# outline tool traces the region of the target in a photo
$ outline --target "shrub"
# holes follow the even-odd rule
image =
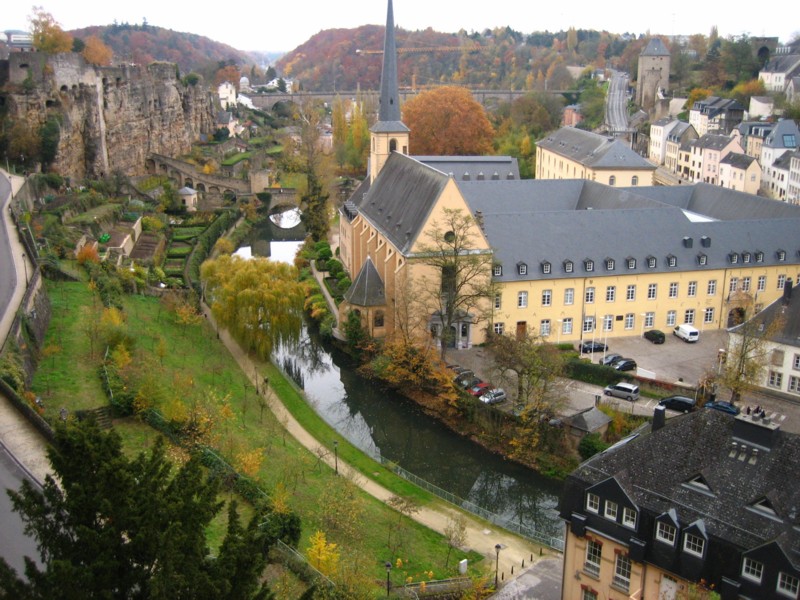
[[[596,432],[585,435],[579,444],[578,451],[583,460],[587,460],[596,454],[603,451],[609,447]]]
[[[331,276],[337,278],[339,274],[343,272],[343,266],[341,262],[335,259],[330,259],[327,263],[327,269],[330,275]]]

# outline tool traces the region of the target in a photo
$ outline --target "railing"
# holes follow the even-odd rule
[[[288,561],[295,561],[295,565],[290,566],[290,570],[300,575],[300,570],[297,565],[297,563],[301,564],[303,569],[307,575],[317,583],[322,582],[330,588],[336,587],[332,580],[322,573],[308,562],[307,558],[290,546],[278,539],[276,542],[274,549],[282,555],[288,566]]]

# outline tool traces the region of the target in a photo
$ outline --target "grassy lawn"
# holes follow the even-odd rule
[[[193,403],[206,407],[214,425],[208,439],[238,470],[256,462],[255,481],[274,497],[278,488],[301,518],[304,528],[299,550],[306,550],[309,538],[318,529],[339,546],[343,562],[358,563],[376,584],[385,580],[384,560],[402,559],[402,567],[392,570],[393,581],[429,579],[424,573],[432,571],[436,579],[454,575],[458,561],[467,556],[472,566],[483,558],[474,553],[454,552],[447,570],[443,569],[447,548],[440,535],[406,518],[398,520],[398,514],[362,491],[332,470],[288,435],[269,410],[262,408],[255,390],[205,320],[189,325],[182,324],[162,301],[145,296],[125,296],[126,331],[136,339],[130,366],[134,378],[150,375],[154,401],[163,413],[180,412],[176,407]],[[62,406],[72,411],[107,405],[98,368],[104,348],[89,335],[101,318],[103,307],[86,283],[47,283],[54,312],[45,345],[50,348],[35,377],[32,389],[44,399],[47,418],[54,419]],[[423,504],[434,501],[430,495],[398,477],[357,450],[329,428],[273,366],[267,365],[260,376],[269,376],[272,388],[317,440],[338,440],[340,457],[393,492]],[[134,416],[114,422],[128,450],[133,452],[150,446],[157,434]],[[224,532],[224,511],[221,523],[216,523],[209,533],[212,544],[219,543]],[[392,553],[388,548],[389,530],[401,522],[393,538],[403,540]],[[180,449],[173,449],[176,457],[181,455]]]

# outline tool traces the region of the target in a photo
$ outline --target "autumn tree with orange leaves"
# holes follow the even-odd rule
[[[422,93],[406,102],[402,107],[403,121],[410,129],[411,153],[418,155],[481,155],[491,153],[494,131],[484,109],[472,96],[468,90],[451,86],[446,86]]]
[[[65,32],[51,14],[47,12],[41,7],[34,6],[32,15],[28,17],[31,27],[34,47],[39,51],[48,54],[54,54],[72,51],[73,40],[71,35]]]
[[[99,66],[107,66],[111,64],[113,53],[111,49],[96,36],[93,35],[86,38],[84,48],[81,54],[88,63]]]

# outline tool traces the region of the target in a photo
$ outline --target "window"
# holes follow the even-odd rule
[[[647,264],[648,268],[655,268],[657,264],[656,258],[652,256],[648,256],[650,257],[647,257]]]
[[[709,280],[707,288],[707,294],[710,296],[714,296],[716,293],[717,285],[717,281],[715,280]]]
[[[631,186],[637,186],[638,184],[638,176],[634,175],[631,180]]]
[[[528,292],[526,291],[521,291],[519,292],[518,293],[518,308],[526,308],[528,304]]]
[[[608,286],[606,289],[606,302],[613,302],[615,301],[616,291],[616,287],[614,286]]]
[[[800,377],[794,376],[789,376],[788,383],[788,391],[794,393],[800,393]]]
[[[800,590],[800,580],[797,578],[781,571],[778,578],[777,591],[782,594],[784,594],[792,598],[797,598],[798,593]]]
[[[608,258],[607,258],[605,262],[606,266],[606,270],[611,271],[615,270],[615,263],[614,259]]]
[[[793,369],[798,370],[800,370],[800,354],[795,354],[793,358]]]
[[[584,261],[585,270],[588,272],[592,272],[594,269],[594,261],[590,260],[585,260],[587,261]]]
[[[677,264],[677,258],[673,255],[669,255],[667,258],[667,263],[669,267],[675,267]]]
[[[683,550],[688,553],[702,557],[704,552],[705,539],[701,537],[690,533],[687,533],[684,538]]]
[[[751,253],[747,252],[746,252],[742,254],[742,259],[744,263],[750,263],[751,261]]]
[[[704,311],[704,323],[707,324],[712,324],[714,321],[714,315],[715,309],[712,307],[707,307]]]
[[[679,284],[677,282],[673,282],[669,284],[669,298],[677,298],[678,296],[678,288]]]
[[[656,299],[657,293],[657,284],[653,283],[652,283],[648,285],[647,299],[652,300]]]
[[[656,531],[656,538],[657,540],[668,544],[674,546],[676,538],[677,531],[675,527],[668,523],[658,521]]]
[[[702,266],[703,266],[707,265],[707,261],[708,261],[707,255],[703,254],[699,254],[698,257],[698,264]]]
[[[564,304],[567,305],[572,305],[574,302],[574,288],[566,288],[565,291]]]
[[[785,261],[786,257],[786,252],[783,250],[778,250],[776,254],[777,260],[782,262]]]
[[[609,186],[614,186],[616,182],[616,177],[613,175],[612,174],[609,178]]]
[[[630,301],[634,301],[636,296],[636,285],[628,285],[626,291],[626,300]]]
[[[672,327],[675,326],[676,322],[676,311],[674,310],[670,310],[667,314],[667,319],[666,323],[668,327]]]
[[[595,327],[595,316],[585,316],[583,323],[583,332],[589,333],[594,331]]]
[[[384,315],[383,311],[376,311],[373,318],[373,323],[374,327],[384,327]]]
[[[600,571],[602,551],[602,545],[593,540],[588,540],[587,544],[586,555],[584,566],[584,570],[588,573],[596,577],[599,577]]]
[[[743,276],[741,289],[745,292],[749,292],[751,287],[751,277],[744,277]]]
[[[741,575],[746,578],[756,582],[760,583],[763,575],[763,564],[748,557],[744,557]]]
[[[628,330],[633,329],[634,327],[635,318],[633,313],[629,313],[625,315],[625,329]]]
[[[732,264],[737,264],[739,259],[739,255],[736,253],[731,253],[728,255],[729,261]]]
[[[502,276],[502,266],[500,265],[494,265],[493,270],[493,274],[495,277],[500,276]]]
[[[523,263],[520,263],[517,265],[518,269],[518,274],[521,275],[527,275],[527,264]]]
[[[621,553],[616,556],[613,585],[627,592],[630,586],[631,570],[631,562],[629,557]]]
[[[729,292],[733,293],[737,291],[738,287],[738,277],[731,277],[730,281],[729,282]]]
[[[565,334],[571,334],[572,332],[572,326],[573,322],[572,318],[564,318],[562,324],[562,333]]]
[[[544,319],[540,321],[540,336],[546,337],[550,335],[551,327],[551,323],[550,319]]]
[[[618,512],[618,507],[617,503],[607,500],[606,499],[605,505],[604,516],[608,519],[616,521]]]
[[[758,292],[762,292],[766,290],[766,276],[764,275],[758,276],[757,289]]]
[[[755,253],[756,262],[759,263],[763,262],[764,258],[764,253],[760,251],[759,251]]]
[[[587,587],[582,586],[581,591],[581,600],[598,600],[598,593],[594,590]]]
[[[564,271],[567,273],[572,273],[574,270],[574,265],[572,261],[565,261],[564,264]]]
[[[552,300],[552,291],[550,290],[543,290],[542,292],[542,296],[541,303],[542,301],[542,306],[551,306]]]
[[[542,272],[545,274],[550,274],[551,272],[551,263],[547,262],[542,262],[541,264]]]
[[[496,309],[500,309],[502,305],[502,296],[499,292],[495,294],[494,299],[494,308]]]
[[[593,287],[587,287],[585,291],[585,303],[589,304],[594,303],[595,295],[595,288]]]
[[[652,328],[654,325],[654,321],[655,313],[653,312],[647,312],[645,315],[644,323],[644,327],[648,328]]]
[[[782,384],[782,373],[774,371],[769,371],[768,380],[768,387],[780,388]]]
[[[603,318],[603,331],[608,332],[612,331],[613,327],[614,317],[613,315],[605,315]]]
[[[777,289],[782,290],[784,289],[786,280],[786,276],[785,274],[783,275],[778,275],[777,282]]]
[[[626,259],[628,269],[631,270],[636,268],[636,259],[630,257]]]
[[[503,335],[504,331],[504,323],[500,322],[495,322],[494,325],[494,333],[498,335]]]
[[[695,281],[690,281],[688,284],[687,296],[691,297],[695,297],[697,292],[697,282]]]
[[[687,324],[693,325],[695,320],[695,310],[693,309],[687,309],[685,312],[684,319],[684,323]]]
[[[623,510],[622,522],[624,526],[631,528],[635,528],[636,526],[637,514],[636,510],[629,508],[625,507]]]

